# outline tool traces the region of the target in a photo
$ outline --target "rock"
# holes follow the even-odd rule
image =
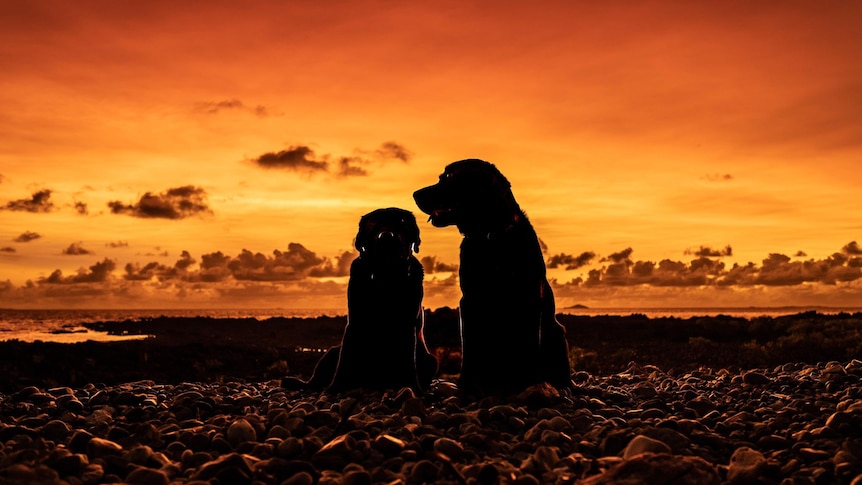
[[[453,460],[458,460],[464,455],[464,449],[462,444],[449,438],[441,437],[436,440],[433,445],[434,451],[435,451]]]
[[[735,450],[730,460],[727,475],[728,481],[733,484],[741,484],[754,483],[766,468],[767,460],[761,452],[747,447],[742,447]]]
[[[387,434],[383,434],[374,439],[374,447],[386,456],[394,456],[400,454],[404,449],[406,445],[403,440]]]
[[[524,473],[545,473],[555,468],[560,461],[560,458],[556,448],[548,446],[539,446],[536,450],[528,459],[523,462],[520,468]]]
[[[416,483],[433,483],[437,481],[439,473],[439,470],[435,464],[428,460],[420,460],[413,465],[410,474],[410,481]]]
[[[192,476],[192,480],[211,480],[218,477],[222,483],[240,483],[249,481],[252,474],[253,466],[258,460],[252,457],[235,453],[232,453],[222,456],[201,466]]]
[[[666,412],[660,409],[655,408],[651,408],[645,410],[640,413],[640,418],[643,420],[658,419],[662,419],[668,416]]]
[[[791,441],[781,436],[775,435],[774,434],[760,437],[757,441],[758,448],[765,450],[771,450],[788,449],[791,445]]]
[[[86,466],[84,470],[80,473],[79,477],[83,483],[88,484],[93,484],[100,483],[105,478],[105,474],[102,465],[93,463]]]
[[[825,424],[829,428],[837,431],[841,430],[842,426],[853,426],[855,422],[853,414],[846,412],[839,411],[830,415]]]
[[[822,371],[820,380],[825,382],[842,380],[846,376],[847,372],[843,366],[837,363],[833,363],[829,365]]]
[[[688,407],[692,409],[697,413],[699,417],[703,417],[715,409],[715,405],[708,397],[704,396],[698,396],[691,400],[687,402]]]
[[[57,471],[62,475],[78,475],[89,463],[87,456],[82,454],[73,454],[64,449],[65,453],[57,453],[47,459],[46,464]]]
[[[424,404],[421,399],[414,397],[409,398],[405,399],[401,407],[401,411],[403,415],[407,416],[411,416],[424,417],[426,414],[426,409]]]
[[[72,431],[71,427],[65,422],[58,420],[50,420],[42,426],[41,433],[46,439],[58,442],[63,441]]]
[[[666,454],[643,453],[616,465],[601,474],[589,478],[579,483],[583,485],[650,485],[657,484],[690,485],[718,485],[722,482],[716,468],[701,458],[688,456],[683,457]]]
[[[351,451],[354,449],[356,442],[354,438],[348,435],[343,435],[334,439],[321,448],[312,456],[311,461],[317,468],[327,470],[341,470],[351,459]]]
[[[561,396],[559,391],[548,383],[541,383],[530,387],[523,391],[517,396],[516,401],[525,405],[529,408],[536,409],[552,406],[562,400]]]
[[[131,485],[168,485],[170,481],[169,477],[162,471],[149,468],[140,467],[134,470],[125,478],[125,482]]]
[[[367,471],[363,470],[352,470],[345,473],[342,480],[342,485],[372,485],[372,477]]]
[[[138,446],[127,451],[126,450],[125,456],[130,463],[142,466],[147,466],[154,454],[152,449],[148,446]]]
[[[833,458],[833,454],[827,451],[814,449],[809,447],[803,447],[798,450],[799,455],[803,458],[808,461],[816,461],[829,460]]]
[[[671,453],[671,448],[663,442],[643,435],[636,435],[629,443],[623,451],[623,458],[628,459],[645,452],[658,453]]]
[[[743,382],[754,385],[765,385],[771,382],[770,378],[761,372],[751,371],[743,373],[742,378]]]
[[[648,428],[643,431],[643,434],[648,437],[658,440],[668,445],[674,453],[679,453],[686,449],[688,449],[690,445],[690,441],[688,437],[676,430],[665,427],[657,427],[653,428]]]
[[[287,480],[283,481],[281,485],[314,485],[314,477],[310,473],[303,471],[291,475]]]
[[[252,441],[256,441],[256,432],[253,426],[245,418],[239,418],[232,423],[228,428],[226,434],[228,442],[234,447],[244,442]]]
[[[110,440],[95,437],[90,439],[86,446],[87,454],[90,458],[100,458],[112,455],[119,455],[123,450],[122,446],[117,443]]]

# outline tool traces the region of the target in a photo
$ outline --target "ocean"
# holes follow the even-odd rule
[[[86,323],[132,320],[161,317],[189,318],[194,317],[233,318],[252,318],[263,320],[273,317],[310,317],[346,315],[345,309],[248,309],[226,310],[222,309],[194,310],[38,310],[0,309],[0,341],[17,340],[24,342],[45,341],[68,343],[87,341],[110,341],[145,338],[138,335],[123,336],[91,331],[82,326]],[[695,317],[706,317],[724,315],[751,319],[761,316],[773,317],[796,314],[808,311],[816,311],[823,314],[850,313],[861,312],[861,308],[803,307],[685,308],[578,308],[558,308],[559,313],[590,316],[613,315],[622,316],[641,314],[650,318],[673,317],[685,319]]]

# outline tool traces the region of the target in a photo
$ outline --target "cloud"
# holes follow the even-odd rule
[[[172,188],[161,194],[145,193],[136,204],[124,204],[120,201],[112,201],[108,204],[113,214],[126,214],[134,217],[149,218],[181,219],[200,214],[212,213],[207,202],[207,194],[203,188],[188,185],[183,187]]]
[[[43,307],[63,308],[92,306],[126,308],[130,305],[168,308],[180,307],[191,308],[214,307],[278,306],[340,308],[346,305],[347,281],[326,279],[348,276],[351,263],[356,256],[355,251],[344,251],[332,258],[323,257],[299,243],[290,243],[285,250],[276,250],[266,254],[245,249],[234,256],[217,250],[195,258],[186,250],[173,264],[158,262],[129,262],[119,266],[115,260],[107,258],[67,276],[59,268],[47,277],[42,277],[18,287],[8,282],[8,291],[4,291],[0,282],[0,302],[26,308],[36,302]],[[444,304],[448,303],[448,297],[457,293],[457,278],[449,278],[444,292],[430,291],[429,302],[436,298]]]
[[[700,178],[709,182],[724,182],[733,180],[735,178],[731,174],[727,173],[723,174],[716,173],[714,174],[707,174]]]
[[[398,160],[407,163],[412,159],[413,153],[404,147],[404,146],[392,141],[386,141],[375,152],[378,158],[386,160],[391,159]]]
[[[62,251],[62,254],[67,255],[89,255],[94,253],[84,248],[83,248],[80,242],[76,243],[72,243],[69,247]]]
[[[763,260],[759,269],[752,262],[744,266],[735,265],[723,278],[718,281],[719,285],[732,285],[743,286],[756,285],[779,286],[789,286],[807,283],[820,283],[830,285],[834,285],[840,282],[854,281],[862,278],[862,257],[838,253],[821,260],[792,261],[790,257],[777,253],[773,253]]]
[[[311,269],[308,273],[309,276],[314,277],[340,277],[349,275],[352,262],[357,256],[357,252],[355,251],[345,251],[335,258],[335,261],[327,260],[322,264]]]
[[[729,244],[725,248],[718,250],[710,248],[712,247],[702,245],[697,250],[690,249],[686,249],[684,253],[686,255],[693,255],[701,257],[719,257],[732,256],[732,248]]]
[[[657,263],[650,261],[633,260],[631,247],[602,259],[607,265],[589,271],[586,276],[573,279],[565,285],[584,287],[621,287],[625,286],[688,287],[698,286],[719,288],[764,286],[775,287],[818,283],[828,285],[862,280],[862,250],[851,241],[839,252],[820,260],[793,261],[789,256],[774,252],[761,261],[760,265],[751,262],[741,265],[736,263],[729,268],[717,258],[730,255],[730,246],[718,251],[705,247],[687,253],[699,256],[688,262],[665,259]]]
[[[138,263],[127,263],[124,268],[124,272],[123,279],[131,281],[145,281],[154,280],[163,281],[177,279],[188,279],[189,269],[196,261],[188,251],[183,251],[179,260],[172,266],[165,265],[157,262],[152,262],[142,266]]]
[[[852,241],[846,245],[842,249],[842,253],[850,255],[862,255],[862,250],[856,241]]]
[[[188,251],[184,250],[181,253],[180,259],[176,261],[175,266],[173,266],[179,270],[184,271],[188,269],[192,265],[196,263],[196,260],[192,257]]]
[[[630,258],[632,253],[633,253],[633,249],[630,247],[621,251],[610,255],[606,257],[601,259],[601,262],[606,262],[610,261],[614,263],[623,263],[630,262]]]
[[[263,168],[272,169],[278,169],[308,174],[323,173],[338,177],[346,177],[365,176],[369,175],[369,167],[396,161],[408,163],[414,154],[396,142],[389,141],[384,143],[378,148],[371,151],[357,149],[353,155],[334,156],[329,154],[317,155],[311,147],[304,145],[291,146],[286,150],[265,153],[251,160],[255,164]]]
[[[209,282],[224,281],[230,278],[241,281],[265,281],[269,282],[298,280],[309,276],[316,267],[320,276],[327,272],[329,276],[338,271],[326,265],[328,260],[309,250],[299,243],[289,243],[287,251],[274,250],[271,256],[243,249],[241,253],[234,257],[227,256],[220,251],[214,253],[204,254],[201,258],[200,271],[188,275],[187,280]],[[339,260],[335,267],[343,263]]]
[[[106,247],[115,248],[122,248],[127,247],[129,246],[128,242],[124,241],[118,241],[114,242],[110,242],[105,244]]]
[[[241,254],[229,262],[228,266],[234,278],[238,280],[267,281],[275,281],[301,279],[314,267],[325,263],[325,259],[318,256],[298,243],[289,243],[287,253],[275,249],[271,258],[259,253],[253,253],[244,249]]]
[[[48,189],[44,189],[33,193],[30,199],[24,199],[14,200],[7,203],[4,209],[14,211],[23,211],[35,213],[46,213],[56,209],[55,205],[50,200],[52,191]]]
[[[81,215],[88,215],[89,211],[88,212],[88,207],[86,203],[78,201],[74,202],[74,207],[77,213]]]
[[[313,150],[307,146],[300,145],[298,146],[292,146],[286,150],[264,153],[252,161],[264,168],[274,168],[283,169],[300,172],[312,173],[321,171],[326,172],[328,169],[328,163],[325,159],[317,161]]]
[[[270,114],[268,109],[264,105],[249,106],[245,105],[240,99],[229,99],[216,102],[200,102],[195,104],[194,109],[197,112],[210,115],[216,115],[223,111],[236,111],[247,112],[259,117],[266,117]]]
[[[113,271],[116,267],[116,261],[106,258],[102,261],[98,262],[86,269],[83,268],[78,270],[77,274],[68,276],[64,276],[60,269],[55,270],[48,278],[39,278],[38,284],[57,285],[66,285],[84,283],[99,283],[108,281]]]
[[[339,161],[337,175],[346,177],[353,176],[364,176],[368,175],[368,171],[362,166],[368,164],[367,161],[359,157],[342,157]]]
[[[548,247],[546,243],[540,238],[538,238],[539,246],[540,246],[540,250],[543,255],[546,255],[548,252]]]
[[[41,235],[37,233],[30,231],[26,231],[21,234],[14,239],[15,242],[24,243],[32,241],[41,237]]]
[[[419,259],[427,275],[444,272],[457,272],[460,267],[456,264],[449,264],[438,261],[436,256],[425,256]]]
[[[561,253],[548,258],[547,266],[550,268],[556,268],[562,266],[564,266],[566,270],[572,270],[580,268],[587,265],[595,259],[596,253],[590,251],[586,251],[577,256],[569,254]]]
[[[11,253],[15,253],[16,251],[17,250],[13,247],[8,246],[4,247],[0,247],[0,252]]]
[[[157,261],[124,263],[121,267],[114,259],[105,258],[68,276],[59,270],[19,287],[10,284],[0,296],[0,301],[22,307],[35,303],[65,307],[97,304],[120,307],[134,305],[200,308],[204,306],[248,305],[295,306],[342,307],[346,302],[346,278],[349,274],[350,263],[356,256],[355,251],[344,251],[332,258],[323,257],[299,243],[290,243],[286,249],[263,253],[245,249],[233,255],[219,251],[204,254],[198,258],[185,251],[172,264]],[[816,302],[812,294],[845,295],[855,301],[862,299],[862,255],[851,254],[856,246],[849,242],[843,250],[821,259],[796,260],[780,253],[773,253],[757,263],[727,265],[717,256],[700,255],[688,261],[665,259],[660,261],[638,260],[630,247],[598,261],[594,253],[587,251],[576,257],[565,253],[553,258],[560,266],[588,261],[592,264],[603,263],[566,283],[551,281],[559,302],[572,300],[592,304],[598,301],[611,306],[634,306],[638,304],[687,304],[685,298],[713,298],[725,304],[737,306],[763,304],[809,304],[792,298],[809,295],[807,302]],[[421,258],[425,271],[425,305],[430,308],[454,304],[459,296],[457,266],[441,263],[435,255]],[[829,302],[840,305],[839,297],[830,297]],[[776,300],[777,295],[790,295],[788,300]],[[716,251],[699,251],[695,253],[712,254]],[[0,248],[3,253],[15,252]]]

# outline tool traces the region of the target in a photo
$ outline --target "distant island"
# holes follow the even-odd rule
[[[576,304],[566,307],[563,308],[566,309],[589,309],[589,307],[585,305],[581,304]]]

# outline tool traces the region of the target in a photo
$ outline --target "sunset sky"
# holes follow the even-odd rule
[[[411,200],[413,191],[434,181],[448,162],[473,157],[492,161],[511,180],[515,196],[543,240],[558,306],[630,307],[826,305],[844,307],[862,306],[862,221],[859,192],[862,181],[862,4],[855,2],[621,2],[551,1],[517,2],[260,1],[144,2],[38,0],[0,5],[0,308],[346,308],[347,270],[359,217],[377,208],[393,206],[413,210],[421,224],[427,308],[457,305],[458,229],[432,227]]]

